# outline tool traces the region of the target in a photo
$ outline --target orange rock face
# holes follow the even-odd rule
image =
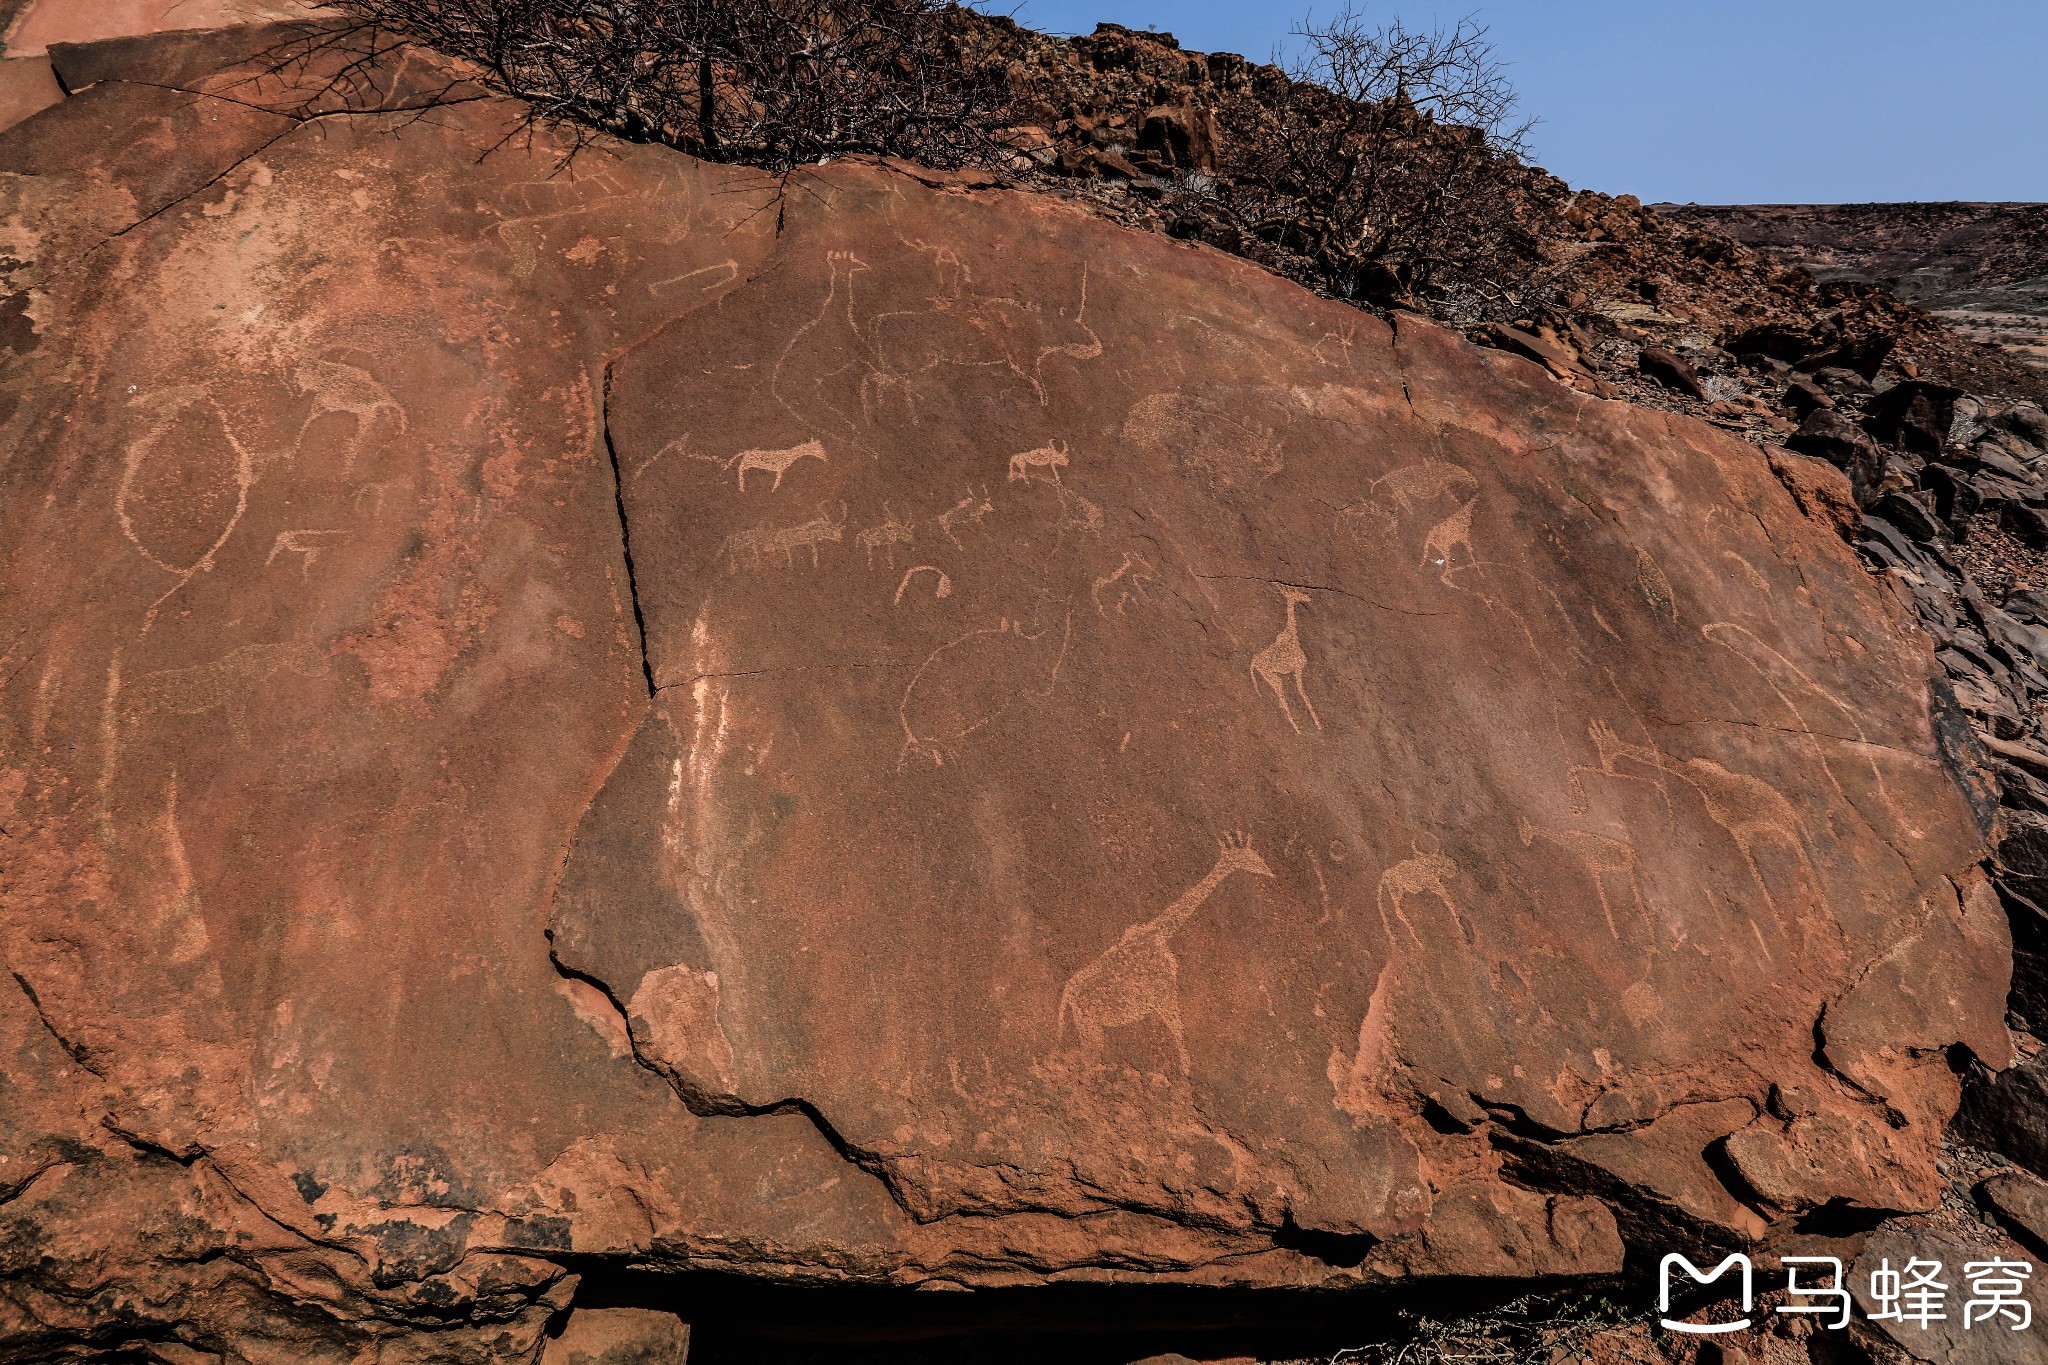
[[[409,76],[358,108],[287,117],[189,62],[174,79],[66,50],[98,83],[0,141],[8,236],[0,735],[0,1096],[0,1339],[97,1342],[116,1319],[234,1352],[323,1348],[528,1359],[590,1264],[973,1286],[1106,1278],[1254,1287],[1613,1275],[1629,1238],[1742,1239],[1813,1206],[1928,1207],[1957,1048],[2004,1063],[2005,921],[1975,879],[1981,839],[1935,740],[1928,645],[1755,450],[1699,424],[1589,397],[1418,321],[1392,327],[1210,251],[1124,232],[1050,202],[882,165],[819,168],[772,206],[755,178],[650,147],[502,143],[515,111],[482,98],[415,120]]]

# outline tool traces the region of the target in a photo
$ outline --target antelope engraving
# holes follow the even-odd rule
[[[1030,481],[1033,469],[1049,469],[1054,482],[1060,482],[1059,471],[1069,465],[1068,444],[1064,441],[1056,440],[1046,445],[1013,455],[1010,459],[1007,482]]]
[[[894,553],[896,545],[910,545],[913,541],[913,525],[899,518],[886,500],[882,505],[886,517],[881,523],[866,528],[858,533],[857,540],[865,553],[867,569],[872,570],[874,553],[878,548],[884,550],[887,569],[894,570]]]
[[[1120,940],[1070,977],[1061,994],[1058,1014],[1060,1038],[1064,1038],[1070,1025],[1080,1043],[1100,1056],[1106,1028],[1126,1026],[1156,1018],[1171,1036],[1184,1076],[1192,1070],[1179,1009],[1178,962],[1169,941],[1232,873],[1243,872],[1270,878],[1275,874],[1249,844],[1249,836],[1239,833],[1223,838],[1218,860],[1209,872],[1161,914],[1126,930]]]
[[[846,506],[841,503],[841,519],[834,523],[825,509],[830,504],[821,504],[820,516],[796,526],[779,528],[760,525],[729,534],[722,544],[721,553],[727,560],[729,572],[738,572],[740,555],[747,555],[751,567],[758,568],[764,555],[780,551],[786,568],[794,568],[794,552],[806,548],[810,551],[813,568],[819,567],[818,548],[821,543],[836,543],[842,539]]]
[[[777,491],[784,474],[801,459],[814,458],[822,463],[829,462],[826,452],[820,440],[813,439],[796,446],[776,450],[752,449],[741,451],[725,463],[724,468],[738,467],[737,479],[739,489],[744,492],[746,474],[751,470],[763,470],[773,474],[770,493]]]
[[[943,532],[958,548],[965,548],[955,533],[954,527],[964,521],[972,525],[977,525],[994,510],[985,484],[980,494],[976,495],[970,485],[966,497],[937,518]]]
[[[1295,610],[1310,600],[1307,591],[1285,585],[1276,585],[1286,602],[1285,624],[1273,643],[1253,655],[1249,665],[1256,684],[1261,679],[1272,688],[1285,716],[1297,734],[1301,733],[1286,694],[1283,680],[1292,679],[1296,691],[1317,729],[1321,728],[1319,718],[1305,692],[1303,680],[1307,659],[1300,645]]]

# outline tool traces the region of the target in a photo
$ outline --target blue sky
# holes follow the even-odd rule
[[[2048,200],[2048,0],[1482,0],[1450,5],[1379,0],[1365,7],[1369,18],[1400,16],[1412,25],[1474,13],[1485,23],[1529,114],[1541,120],[1533,135],[1537,161],[1577,186],[1676,202],[1725,203],[1932,200]],[[1171,31],[1187,47],[1269,58],[1309,5],[1194,0],[1023,0],[990,0],[982,5],[1049,32],[1087,32],[1100,20]]]

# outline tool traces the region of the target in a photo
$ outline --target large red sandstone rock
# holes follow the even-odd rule
[[[1124,232],[1054,203],[881,165],[811,171],[775,206],[754,177],[648,147],[502,143],[516,112],[484,99],[414,118],[432,73],[387,81],[375,106],[288,118],[184,42],[57,56],[96,64],[93,88],[0,140],[8,233],[0,737],[0,1095],[0,1339],[21,1350],[166,1335],[237,1358],[526,1358],[591,1263],[895,1283],[1030,1284],[1061,1278],[1252,1286],[1612,1275],[1628,1238],[1739,1239],[1813,1206],[1928,1207],[1957,1048],[2004,1063],[2005,926],[1974,872],[1980,837],[1935,745],[1928,645],[1754,450],[1696,423],[1590,398],[1418,321],[1391,327],[1210,251]]]

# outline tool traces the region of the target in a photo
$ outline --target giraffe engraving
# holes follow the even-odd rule
[[[1290,678],[1316,729],[1321,730],[1319,718],[1305,691],[1303,681],[1307,660],[1299,642],[1296,609],[1311,599],[1306,591],[1286,585],[1275,585],[1286,602],[1285,624],[1273,642],[1253,655],[1249,665],[1256,684],[1260,679],[1271,687],[1289,724],[1297,734],[1301,732],[1288,700],[1284,684]]]
[[[1769,784],[1705,758],[1678,759],[1653,746],[1624,743],[1604,723],[1594,722],[1590,732],[1601,757],[1600,771],[1612,776],[1615,760],[1625,758],[1684,783],[1698,795],[1708,815],[1736,845],[1755,884],[1775,914],[1780,909],[1765,878],[1757,856],[1759,850],[1775,850],[1790,857],[1806,885],[1801,889],[1819,899],[1823,885],[1808,849],[1798,814],[1788,799]]]
[[[1080,1044],[1101,1056],[1105,1030],[1156,1019],[1170,1035],[1184,1076],[1192,1071],[1179,1007],[1178,960],[1171,948],[1171,939],[1231,875],[1240,872],[1271,878],[1275,873],[1249,845],[1249,837],[1241,833],[1224,836],[1216,863],[1205,876],[1158,916],[1128,928],[1117,942],[1071,976],[1062,991],[1059,1003],[1059,1034],[1063,1039],[1070,1027]]]
[[[1623,878],[1639,919],[1645,917],[1635,848],[1624,841],[1595,833],[1572,829],[1539,829],[1523,817],[1518,817],[1519,836],[1524,847],[1530,847],[1540,840],[1577,857],[1584,865],[1591,879],[1611,935],[1619,941],[1620,935],[1604,879],[1609,876]]]

